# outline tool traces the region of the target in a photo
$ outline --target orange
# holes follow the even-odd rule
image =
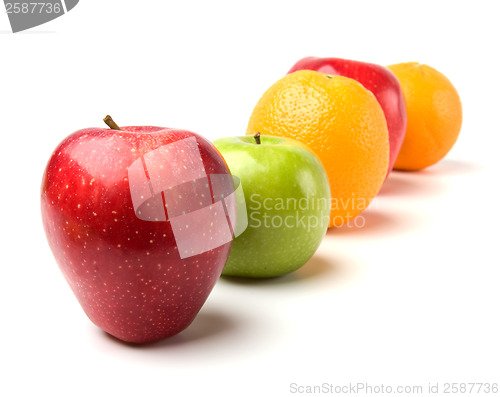
[[[391,65],[387,67],[397,76],[402,89],[407,111],[407,131],[401,149],[395,163],[394,168],[402,170],[419,170],[434,164],[443,158],[450,151],[457,139],[462,125],[462,107],[458,93],[447,77],[432,67],[414,62]]]
[[[293,138],[309,146],[321,160],[328,174],[331,192],[331,209],[329,226],[339,226],[360,214],[380,190],[386,176],[389,158],[389,146],[387,125],[383,111],[374,95],[355,80],[346,77],[329,75],[309,70],[301,70],[287,75],[279,80],[266,91],[256,105],[251,115],[247,129],[247,136],[259,132],[264,135],[274,135]]]

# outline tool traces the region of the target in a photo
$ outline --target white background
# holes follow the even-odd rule
[[[243,396],[294,396],[292,382],[300,386],[365,382],[371,385],[423,385],[451,382],[500,382],[500,357],[498,217],[499,80],[498,41],[500,34],[496,2],[380,1],[164,1],[82,0],[68,15],[23,33],[11,34],[6,14],[0,14],[0,91],[2,251],[0,286],[1,396],[171,396],[194,395]],[[433,66],[449,77],[461,95],[464,112],[463,128],[457,144],[444,161],[419,173],[393,173],[368,211],[364,212],[365,227],[331,230],[315,256],[299,271],[286,277],[261,282],[220,281],[193,324],[180,335],[151,346],[131,347],[106,336],[87,319],[59,271],[46,242],[40,221],[39,190],[43,169],[53,149],[66,135],[80,128],[103,125],[100,119],[109,112],[120,125],[158,125],[190,129],[211,139],[244,134],[249,115],[260,95],[299,59],[307,55],[342,57],[386,64],[415,61]]]

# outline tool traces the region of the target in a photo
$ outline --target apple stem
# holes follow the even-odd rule
[[[103,120],[111,129],[116,130],[121,130],[121,129],[115,122],[112,118],[111,116],[107,115]]]
[[[253,136],[255,140],[256,144],[261,144],[260,136],[261,136],[260,132],[256,132]]]

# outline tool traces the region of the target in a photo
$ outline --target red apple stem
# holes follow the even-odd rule
[[[260,140],[261,135],[260,132],[256,132],[253,136],[255,140],[256,144],[261,144],[261,138]]]
[[[102,120],[111,128],[109,129],[117,130],[121,130],[121,129],[115,122],[112,118],[112,117],[108,115]]]

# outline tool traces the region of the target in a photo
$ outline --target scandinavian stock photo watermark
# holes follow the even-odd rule
[[[332,220],[331,211],[340,210],[348,220],[350,214],[357,214],[368,206],[367,199],[353,198],[342,199],[317,196],[311,193],[294,197],[284,197],[245,192],[245,187],[237,176],[228,174],[210,174],[206,169],[195,138],[191,137],[167,144],[143,154],[128,166],[128,180],[134,212],[139,219],[150,222],[170,222],[181,258],[187,258],[224,245],[240,235],[248,228],[285,228],[307,233],[325,229]],[[361,228],[365,226],[365,217],[361,214],[345,224],[348,228]],[[174,167],[169,166],[169,154],[172,151],[179,153]]]
[[[355,382],[344,384],[334,384],[326,382],[315,384],[300,384],[292,381],[289,385],[288,391],[292,395],[378,395],[388,394],[411,395],[495,395],[499,393],[499,384],[496,382],[432,382],[424,384],[389,384],[381,383]]]
[[[289,197],[262,197],[259,193],[254,193],[249,197],[248,208],[248,227],[253,228],[279,228],[283,227],[288,228],[301,228],[309,231],[329,221],[329,204],[328,199],[313,197],[308,194],[306,197],[297,198]]]
[[[304,197],[299,198],[289,197],[264,197],[258,193],[254,193],[249,196],[247,203],[248,211],[248,227],[253,228],[279,228],[283,227],[288,228],[300,228],[309,232],[312,229],[329,222],[331,216],[330,211],[342,210],[346,215],[345,217],[349,219],[351,214],[359,213],[370,204],[370,208],[374,209],[377,205],[376,199],[371,201],[365,198],[332,198],[329,200],[325,198],[314,197],[308,194]],[[359,216],[353,216],[350,221],[345,223],[345,227],[362,229],[366,224],[366,219],[362,212]],[[338,215],[334,215],[331,221],[336,225],[345,218]]]
[[[29,29],[49,22],[65,14],[74,8],[78,4],[79,0],[54,0],[34,1],[4,0],[5,10],[11,26],[12,32],[15,33]]]

